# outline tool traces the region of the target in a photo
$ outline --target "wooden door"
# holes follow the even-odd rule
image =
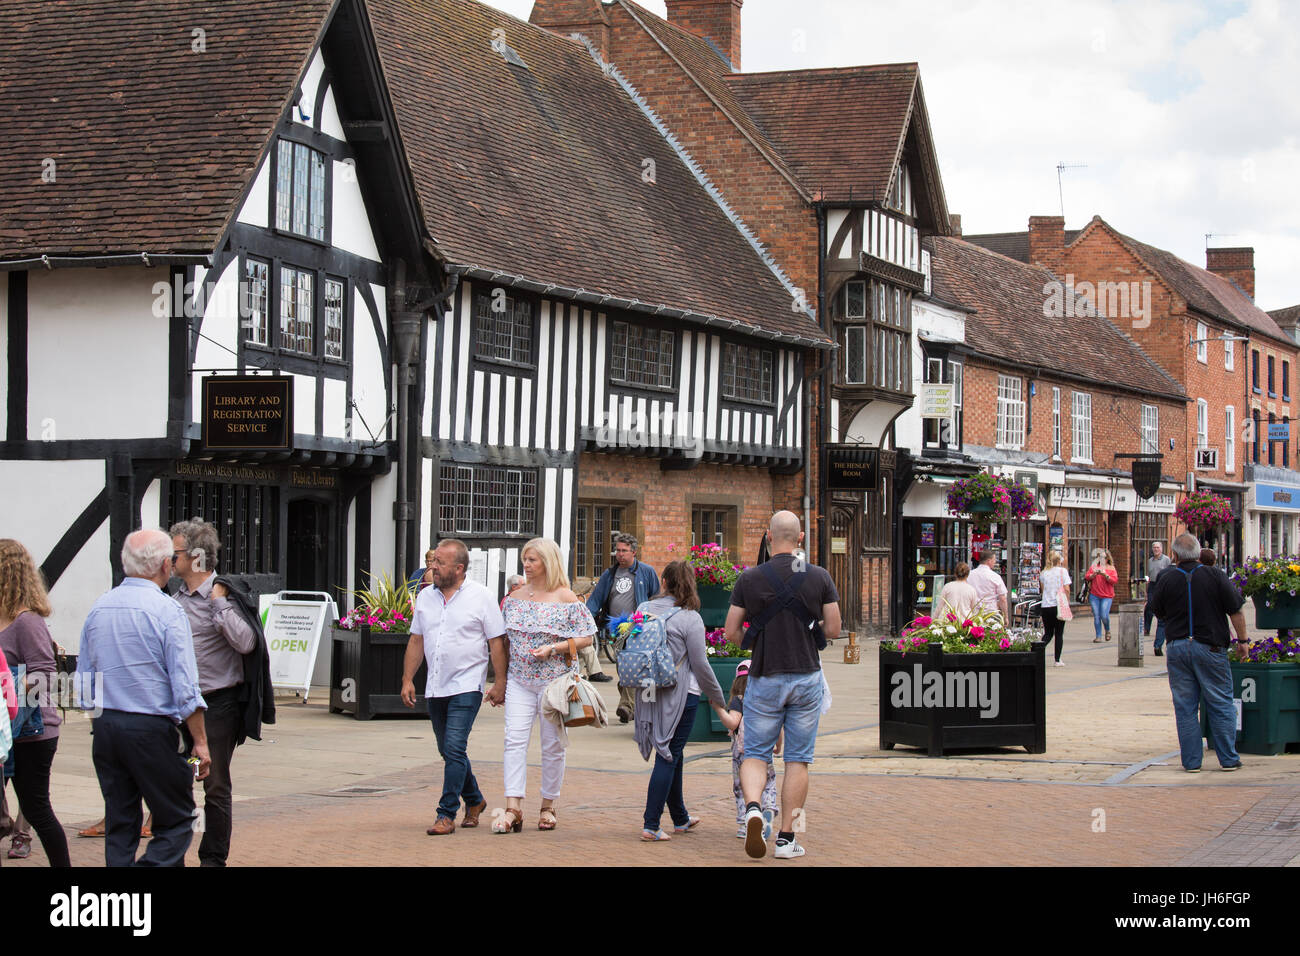
[[[860,536],[861,522],[860,509],[855,505],[836,504],[832,506],[830,523],[829,570],[839,596],[843,631],[856,631],[860,629],[862,606],[862,553]]]

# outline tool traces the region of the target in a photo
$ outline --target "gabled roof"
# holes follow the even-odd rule
[[[549,285],[686,313],[686,319],[737,323],[737,330],[827,344],[825,334],[806,314],[793,310],[791,295],[623,89],[597,65],[587,47],[470,0],[368,0],[372,28],[428,230],[445,260],[470,274],[501,273],[504,282],[518,276],[538,288]],[[513,66],[493,46],[494,30],[522,60],[526,66]]]
[[[1226,278],[1193,265],[1170,252],[1154,247],[1117,233],[1157,274],[1187,301],[1189,307],[1209,317],[1244,327],[1255,333],[1295,345],[1295,340],[1286,335],[1270,315],[1254,304],[1244,291]]]
[[[39,257],[211,253],[225,228],[293,91],[332,6],[332,0],[247,0],[237,3],[185,0],[44,0],[42,3],[0,3],[0,137],[5,147],[0,169],[0,261]]]
[[[1240,288],[1225,278],[1189,263],[1170,252],[1141,242],[1120,233],[1097,215],[1083,230],[1067,230],[1064,235],[1067,248],[1094,228],[1105,228],[1123,243],[1194,310],[1209,318],[1217,319],[1267,337],[1295,343],[1280,327],[1271,315],[1258,308]],[[967,235],[963,237],[969,242],[1025,263],[1030,261],[1028,231],[990,234]]]
[[[834,201],[884,199],[905,147],[913,151],[919,201],[937,233],[947,234],[950,226],[916,63],[737,74],[708,42],[654,15],[629,0],[613,0],[670,54],[731,121],[806,198]]]
[[[1300,325],[1300,304],[1276,310],[1271,310],[1267,313],[1276,323],[1280,327],[1284,329],[1288,328],[1292,328]]]
[[[1066,318],[1051,318],[1044,316],[1044,286],[1057,279],[1050,271],[1006,257],[963,239],[935,237],[924,240],[931,253],[933,295],[973,310],[965,322],[965,344],[977,354],[1015,366],[1040,368],[1055,374],[1094,382],[1098,388],[1110,386],[1176,400],[1186,400],[1186,394],[1180,384],[1150,360],[1135,342],[1104,317],[1083,315]]]

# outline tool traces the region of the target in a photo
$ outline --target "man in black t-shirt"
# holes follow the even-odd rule
[[[1162,572],[1148,601],[1154,615],[1166,629],[1167,674],[1172,694],[1183,769],[1189,772],[1200,772],[1204,750],[1197,707],[1203,699],[1209,716],[1210,741],[1224,771],[1234,771],[1242,765],[1235,747],[1236,723],[1231,669],[1225,655],[1229,642],[1228,620],[1232,623],[1239,645],[1247,642],[1246,622],[1241,610],[1244,599],[1223,571],[1200,563],[1201,546],[1194,536],[1182,533],[1172,544],[1176,565]]]
[[[752,647],[752,662],[745,696],[744,721],[745,752],[740,774],[745,801],[746,853],[758,859],[766,853],[760,797],[777,738],[784,729],[784,775],[781,804],[782,824],[774,854],[779,860],[805,855],[793,834],[795,813],[801,814],[808,788],[808,765],[812,762],[823,696],[823,680],[818,649],[824,645],[823,633],[838,637],[841,621],[836,590],[828,572],[794,553],[804,540],[797,515],[785,510],[774,514],[769,525],[770,561],[744,572],[733,590],[725,631],[729,640]],[[751,635],[744,634],[744,622],[750,622]]]

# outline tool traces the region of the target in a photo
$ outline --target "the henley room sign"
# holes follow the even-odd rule
[[[279,451],[292,450],[293,423],[292,378],[287,376],[215,376],[203,378],[202,442],[205,449],[232,451]]]

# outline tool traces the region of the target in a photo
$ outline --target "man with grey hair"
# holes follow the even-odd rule
[[[614,547],[611,566],[601,575],[586,604],[595,619],[598,628],[605,629],[609,620],[630,615],[641,604],[658,594],[660,590],[659,578],[654,568],[638,560],[639,543],[630,533],[620,532],[613,535]],[[635,689],[620,686],[620,701],[616,712],[622,724],[631,721],[635,708]],[[594,681],[609,681],[609,677],[602,672],[593,643],[584,662]],[[583,661],[583,651],[579,650],[579,658]]]
[[[1172,695],[1183,768],[1189,772],[1200,772],[1204,751],[1197,704],[1204,698],[1209,718],[1209,738],[1224,771],[1234,771],[1242,765],[1235,747],[1236,723],[1231,670],[1225,653],[1229,644],[1228,622],[1229,618],[1240,645],[1247,643],[1246,622],[1241,609],[1245,600],[1222,570],[1200,563],[1201,545],[1193,535],[1184,533],[1172,541],[1176,564],[1158,578],[1150,602],[1153,613],[1164,624],[1167,638],[1167,672]]]
[[[744,701],[744,755],[739,774],[745,801],[746,853],[756,859],[766,854],[767,829],[759,802],[778,737],[784,732],[784,776],[781,800],[782,824],[773,854],[779,859],[797,858],[805,852],[794,836],[795,821],[802,813],[808,790],[808,768],[813,759],[823,697],[823,680],[819,651],[826,646],[825,635],[838,636],[841,622],[837,591],[829,573],[796,554],[804,538],[798,517],[788,510],[774,513],[769,525],[771,558],[762,565],[744,571],[734,587],[725,626],[727,639],[753,651]]]
[[[1153,615],[1150,604],[1150,598],[1160,574],[1172,564],[1171,558],[1163,553],[1163,546],[1161,541],[1151,541],[1151,555],[1146,562],[1147,591],[1143,617],[1143,637],[1149,636]],[[1164,641],[1164,628],[1158,628],[1154,649],[1155,656],[1163,656],[1162,648]]]
[[[177,523],[170,528],[174,551],[174,573],[183,582],[174,597],[184,610],[191,629],[200,687],[207,705],[205,722],[213,768],[205,780],[204,826],[199,848],[200,866],[224,867],[228,858],[232,829],[232,783],[230,769],[240,730],[244,679],[244,656],[256,647],[257,635],[229,598],[227,587],[216,581],[217,560],[221,544],[215,527],[200,518]]]
[[[191,839],[194,813],[193,780],[207,778],[211,764],[204,720],[205,703],[200,690],[189,623],[182,609],[161,590],[172,574],[173,542],[161,529],[136,531],[126,537],[121,557],[126,579],[95,602],[83,625],[77,669],[83,709],[96,709],[92,747],[93,761],[105,801],[106,834],[105,859],[107,866],[133,866],[141,834],[141,796],[153,815],[153,836],[139,864],[181,866]],[[190,732],[195,768],[183,757],[179,725],[183,722]],[[84,689],[94,686],[96,675],[102,680],[94,700],[87,700]]]

